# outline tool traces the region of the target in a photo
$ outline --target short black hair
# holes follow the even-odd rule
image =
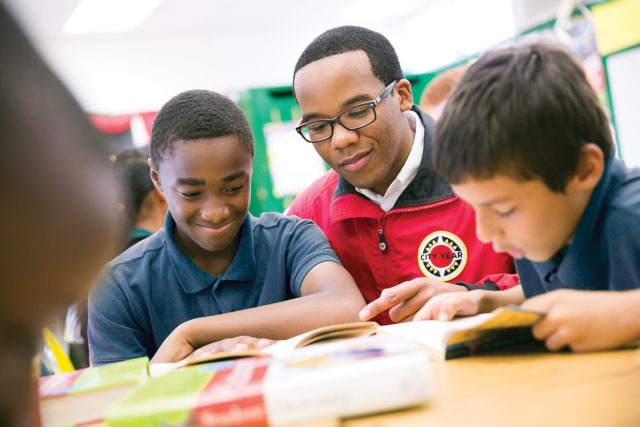
[[[396,80],[403,79],[403,72],[396,52],[392,45],[386,37],[379,33],[359,26],[341,26],[326,31],[314,39],[305,49],[299,58],[294,69],[294,83],[296,73],[305,66],[323,58],[348,52],[361,50],[365,52],[370,62],[374,76],[382,81],[385,86]]]
[[[154,186],[150,176],[150,168],[147,159],[149,157],[139,150],[134,148],[123,150],[117,154],[114,166],[117,176],[121,184],[124,188],[123,203],[125,208],[125,212],[129,224],[134,224],[143,202],[147,195],[154,190]]]
[[[520,180],[541,179],[552,192],[562,193],[571,177],[575,175],[582,146],[590,142],[598,145],[606,156],[610,154],[613,144],[608,117],[587,79],[582,65],[561,45],[547,41],[517,43],[489,51],[480,57],[466,72],[449,98],[436,129],[434,149],[434,167],[445,179],[454,184],[469,179],[489,179],[499,174]]]
[[[163,156],[167,151],[171,151],[175,143],[179,141],[186,141],[235,135],[239,140],[240,144],[253,156],[255,151],[254,137],[246,116],[236,103],[226,96],[209,90],[187,90],[175,96],[165,103],[156,116],[153,126],[150,145],[151,158],[155,167],[159,169]]]

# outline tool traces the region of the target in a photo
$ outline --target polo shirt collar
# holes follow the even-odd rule
[[[165,218],[164,231],[168,254],[173,264],[179,284],[185,293],[190,294],[197,293],[222,281],[251,282],[255,277],[255,259],[251,218],[250,213],[246,216],[239,230],[240,236],[236,252],[227,270],[221,276],[214,276],[200,269],[178,246],[175,235],[176,223],[168,211]]]
[[[598,263],[580,264],[578,260],[584,260],[584,253],[593,252],[593,248],[598,247],[597,243],[600,238],[598,231],[602,229],[598,223],[602,221],[607,197],[621,178],[623,179],[625,171],[620,161],[612,154],[605,164],[605,168],[601,179],[592,194],[586,208],[581,217],[572,242],[566,246],[548,262],[542,263],[533,263],[540,276],[544,280],[557,272],[558,278],[564,285],[571,286],[576,283],[578,271],[581,277],[590,277],[592,270],[594,275]]]

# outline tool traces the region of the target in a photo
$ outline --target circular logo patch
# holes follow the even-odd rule
[[[463,271],[467,261],[468,255],[466,247],[460,238],[453,234],[445,231],[437,231],[427,236],[421,243],[418,250],[418,263],[421,270],[426,277],[432,278],[441,281],[449,281],[455,278]]]

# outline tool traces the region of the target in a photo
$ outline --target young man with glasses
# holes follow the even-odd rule
[[[368,305],[361,313],[361,319],[373,318],[383,324],[412,319],[414,313],[434,295],[444,292],[476,289],[507,289],[517,283],[512,259],[508,255],[494,253],[492,247],[477,240],[473,210],[453,194],[448,184],[432,170],[431,151],[434,121],[413,103],[411,85],[403,75],[395,50],[383,35],[361,27],[343,26],[326,31],[310,43],[299,58],[294,71],[293,87],[296,100],[302,111],[302,118],[297,130],[307,143],[312,143],[317,152],[332,169],[302,192],[288,209],[289,214],[314,220],[324,231],[343,264],[353,275]]]

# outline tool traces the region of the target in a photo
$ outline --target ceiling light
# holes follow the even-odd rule
[[[163,0],[81,0],[67,20],[63,28],[64,33],[79,34],[113,32],[125,32],[133,30],[143,23],[148,17],[158,6]]]

